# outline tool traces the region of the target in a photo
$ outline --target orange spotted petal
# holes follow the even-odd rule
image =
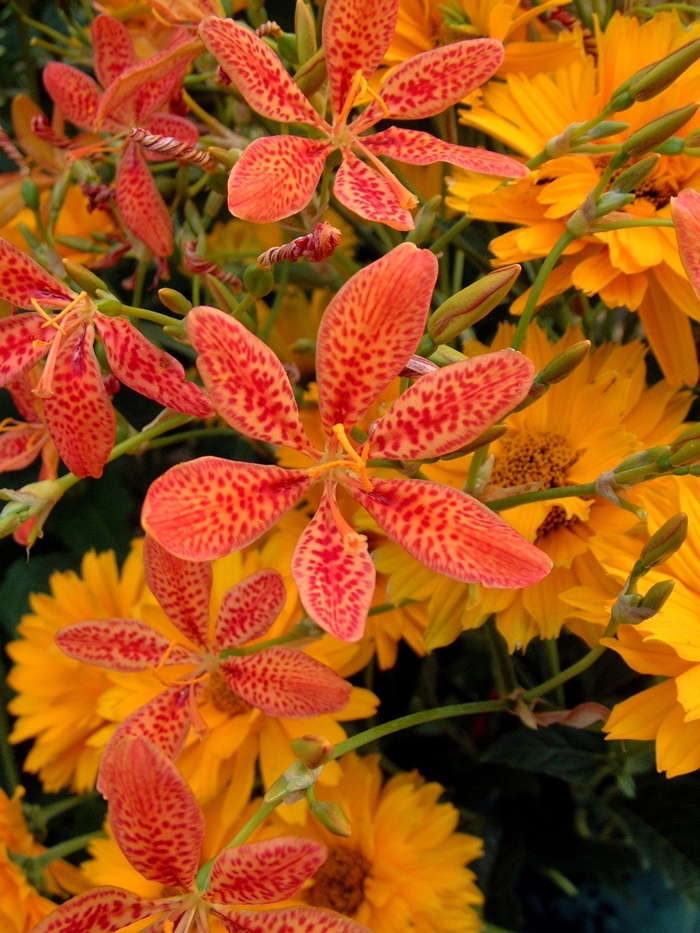
[[[373,563],[367,551],[366,542],[348,526],[351,539],[341,533],[332,514],[331,496],[335,495],[334,491],[326,490],[314,517],[304,530],[294,551],[291,567],[302,605],[311,618],[321,627],[343,641],[357,641],[363,636],[368,613],[372,602],[376,575]]]
[[[233,911],[226,913],[218,906],[212,911],[222,918],[227,917],[232,921],[231,926],[226,926],[230,933],[301,933],[370,933],[368,928],[333,911],[320,908],[304,907],[293,907],[282,909],[255,912],[249,911]]]
[[[504,57],[504,49],[500,40],[484,38],[457,42],[438,47],[415,56],[398,65],[381,86],[379,93],[392,119],[411,120],[424,119],[445,111],[485,83],[499,69]],[[385,115],[374,101],[370,106],[373,122]],[[371,113],[367,112],[360,117],[361,125],[366,126]]]
[[[224,595],[217,618],[214,641],[214,651],[218,652],[226,648],[239,646],[264,635],[282,610],[286,600],[286,591],[283,578],[276,570],[268,568],[255,573],[231,588]]]
[[[75,293],[65,285],[54,278],[27,255],[0,237],[0,298],[17,307],[29,310],[33,309],[32,299],[36,299],[44,308],[55,309],[62,308],[76,297]],[[36,316],[31,319],[40,324],[40,320]]]
[[[20,424],[0,433],[0,473],[23,469],[31,464],[39,454],[48,437],[47,433],[42,424]]]
[[[237,462],[209,456],[175,466],[155,480],[148,490],[142,513],[142,523],[145,530],[169,550],[181,557],[192,560],[213,560],[252,543],[299,501],[313,481],[305,471],[258,464]]]
[[[170,644],[168,639],[141,621],[128,618],[79,622],[65,627],[58,631],[55,637],[56,644],[67,656],[86,663],[121,672],[131,672],[144,671],[159,664]],[[168,663],[182,663],[186,658],[181,650],[178,656],[168,658]]]
[[[209,614],[209,602],[212,585],[212,568],[208,562],[182,560],[166,550],[153,538],[147,535],[144,544],[144,560],[146,580],[150,589],[171,621],[195,646],[204,647],[208,644]]]
[[[327,852],[325,846],[315,840],[292,837],[280,837],[226,849],[215,859],[206,898],[215,903],[228,903],[250,905],[261,905],[277,902],[293,896],[326,860]]]
[[[191,701],[190,688],[176,685],[167,689],[126,718],[118,727],[107,744],[103,753],[97,783],[97,790],[107,797],[107,789],[114,778],[113,771],[116,766],[113,761],[112,753],[126,737],[143,737],[156,746],[170,759],[174,760],[179,756],[190,730],[191,722]]]
[[[411,213],[401,206],[397,192],[383,175],[360,160],[350,151],[346,149],[343,153],[343,159],[333,182],[333,194],[344,206],[366,220],[383,223],[394,229],[404,231],[413,229],[415,225]]]
[[[95,74],[103,88],[107,88],[114,81],[126,70],[135,64],[135,56],[130,33],[122,22],[114,17],[104,14],[99,14],[93,22],[91,29],[93,44]]]
[[[270,348],[229,315],[210,306],[198,306],[189,311],[186,320],[188,338],[198,353],[197,367],[213,403],[220,414],[235,429],[248,436],[271,443],[292,447],[317,457],[306,436],[288,375]]]
[[[171,218],[139,147],[129,142],[122,151],[119,161],[115,182],[115,197],[120,216],[125,226],[147,246],[156,257],[165,258],[173,252],[173,235]]]
[[[360,487],[353,489],[353,495],[392,539],[398,543],[414,558],[436,572],[467,583],[478,582],[490,587],[512,588],[528,586],[542,579],[551,570],[551,562],[547,555],[524,539],[509,525],[476,499],[450,487],[435,483],[408,479],[372,479],[373,491],[368,493]]]
[[[456,145],[445,142],[427,133],[414,130],[391,127],[372,136],[362,138],[363,146],[378,156],[384,156],[410,164],[425,165],[437,162],[445,162],[476,172],[512,178],[523,177],[528,174],[528,169],[515,159],[483,149]]]
[[[100,91],[95,81],[82,71],[61,62],[51,62],[44,68],[42,79],[47,92],[64,117],[75,126],[89,130],[93,130],[100,99]]]
[[[397,21],[399,4],[398,0],[329,0],[325,6],[323,24],[323,42],[331,91],[331,103],[334,114],[339,114],[346,102],[354,76],[359,71],[366,80],[372,75],[380,63],[393,37]]]
[[[0,385],[4,386],[17,381],[21,375],[33,367],[48,352],[48,347],[36,341],[46,340],[46,333],[42,326],[44,320],[37,314],[21,314],[0,320]]]
[[[424,375],[396,400],[387,413],[373,425],[370,443],[370,457],[406,460],[440,457],[468,444],[515,407],[527,396],[536,368],[526,356],[511,350],[503,350],[463,361]]]
[[[53,395],[43,400],[46,423],[59,454],[70,471],[81,478],[87,476],[100,477],[112,449],[116,432],[116,418],[111,401],[105,389],[99,366],[93,350],[94,328],[91,323],[78,328],[65,342],[57,355],[52,381]]]
[[[284,69],[279,59],[270,47],[252,32],[230,19],[209,16],[200,23],[199,33],[203,42],[253,110],[265,117],[276,122],[309,123],[319,128],[328,130],[327,124],[316,112],[298,86]]]
[[[351,686],[327,666],[294,648],[278,645],[246,657],[231,657],[222,662],[221,671],[230,689],[248,703],[269,716],[289,718],[308,718],[341,710],[347,706],[350,698]]]
[[[328,434],[336,423],[349,429],[360,420],[377,397],[408,362],[423,334],[438,267],[437,258],[430,252],[406,242],[356,273],[333,298],[323,316],[317,337],[317,372],[319,399],[323,423]]]
[[[32,933],[113,933],[158,912],[158,904],[116,887],[101,887],[84,893],[57,907],[32,929]]]
[[[228,206],[231,213],[240,218],[258,223],[276,222],[289,216],[304,208],[312,198],[323,170],[326,159],[330,151],[330,142],[290,136],[268,136],[257,139],[250,144],[231,171],[228,183]]]
[[[204,836],[204,819],[193,793],[172,762],[155,746],[143,737],[123,739],[112,751],[109,778],[103,777],[109,808],[110,823],[117,843],[133,867],[149,880],[187,889],[192,885],[198,868],[200,851]]]
[[[110,367],[117,379],[132,389],[168,408],[201,418],[214,416],[214,410],[208,398],[201,388],[186,380],[184,368],[173,356],[156,347],[128,320],[96,313],[94,317],[95,326],[103,342]]]
[[[692,189],[685,189],[676,197],[671,199],[671,211],[677,238],[681,261],[692,286],[700,300],[700,193]]]

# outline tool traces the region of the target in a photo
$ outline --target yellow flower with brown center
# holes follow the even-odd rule
[[[647,389],[643,343],[636,341],[625,345],[604,344],[535,404],[504,419],[509,431],[489,448],[494,461],[484,496],[487,500],[527,490],[591,483],[634,452],[675,438],[690,405],[690,392],[675,392],[665,381]],[[429,648],[451,643],[463,629],[481,625],[492,613],[511,650],[527,644],[533,637],[556,638],[564,624],[593,645],[602,632],[607,621],[591,622],[562,600],[560,594],[584,583],[591,586],[599,601],[616,596],[617,592],[596,554],[596,534],[625,533],[637,523],[636,517],[599,497],[564,497],[506,509],[500,514],[524,536],[546,552],[555,564],[551,574],[538,584],[515,591],[468,587],[438,576],[405,557],[391,542],[379,548],[375,556],[378,570],[389,575],[388,593],[397,604],[406,599],[429,600],[428,613],[431,621],[425,637]],[[530,326],[522,348],[539,369],[582,338],[581,330],[572,327],[558,343],[552,343],[537,325]],[[467,479],[470,456],[422,467],[428,478],[461,488]],[[515,328],[502,324],[490,350],[509,346]],[[487,348],[473,341],[463,348],[470,355],[486,352]]]
[[[562,67],[581,56],[580,38],[564,30],[557,31],[546,23],[547,12],[563,5],[561,0],[552,0],[534,6],[518,0],[456,0],[448,6],[440,0],[400,0],[396,31],[382,63],[391,68],[411,57],[446,43],[477,37],[489,37],[499,39],[505,44],[505,59],[497,73],[500,77],[512,73],[534,74]]]
[[[660,13],[644,24],[616,13],[597,38],[599,59],[588,57],[550,74],[508,76],[505,82],[492,82],[483,90],[483,100],[461,114],[461,122],[495,137],[529,158],[542,151],[546,143],[574,123],[589,120],[601,112],[616,87],[641,68],[661,58],[700,35],[700,22],[686,28],[675,13]],[[590,295],[598,295],[608,307],[624,306],[638,313],[650,343],[668,380],[675,386],[698,382],[698,362],[688,318],[700,320],[700,306],[681,264],[672,227],[648,226],[597,232],[571,243],[549,281],[540,301],[545,301],[573,286]],[[503,188],[455,170],[449,205],[483,219],[514,224],[518,226],[490,243],[499,265],[546,257],[565,229],[567,221],[597,183],[610,158],[603,148],[600,153],[566,155],[545,163],[527,177]],[[636,199],[615,215],[618,219],[670,219],[670,198],[686,187],[700,190],[700,161],[686,155],[662,156],[651,174],[635,189]],[[696,62],[667,90],[616,115],[616,119],[629,123],[629,130],[604,142],[619,143],[646,124],[674,109],[697,100],[700,62]],[[683,137],[700,126],[700,116],[696,114],[676,135]],[[513,306],[516,311],[524,305],[521,298]]]
[[[438,783],[428,783],[416,772],[396,775],[383,784],[377,755],[361,757],[353,753],[341,757],[342,778],[334,788],[318,788],[318,800],[328,800],[338,804],[351,824],[352,834],[348,839],[332,835],[308,813],[305,823],[292,827],[291,833],[320,840],[329,850],[328,859],[315,874],[311,886],[298,895],[297,902],[333,909],[368,927],[375,933],[476,933],[482,926],[475,909],[484,901],[467,864],[482,855],[482,840],[456,831],[459,813],[451,804],[437,802],[444,790]],[[291,830],[283,821],[280,807],[260,834],[268,838]]]

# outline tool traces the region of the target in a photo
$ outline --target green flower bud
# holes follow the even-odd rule
[[[602,217],[614,211],[618,210],[635,200],[635,194],[620,192],[613,190],[600,195],[596,205],[596,218]]]
[[[110,291],[109,286],[101,279],[90,270],[79,264],[68,259],[63,259],[62,261],[64,268],[73,281],[92,298],[96,298],[101,297],[97,294],[98,289],[109,296]]]
[[[246,290],[256,298],[260,298],[270,293],[274,287],[275,281],[272,271],[263,269],[256,262],[248,266],[243,275],[243,282]]]
[[[310,97],[322,86],[328,75],[325,57],[325,51],[322,46],[314,55],[299,68],[294,78],[295,82],[306,97]]]
[[[226,167],[231,168],[236,164],[243,154],[243,150],[239,149],[231,149],[229,150],[214,146],[209,146],[208,149],[210,155],[218,162]]]
[[[679,450],[688,442],[700,439],[700,423],[689,425],[672,443],[670,447],[670,453],[673,454]]]
[[[319,51],[316,36],[316,26],[312,10],[304,0],[297,0],[295,10],[295,29],[297,57],[293,59],[302,65],[311,59]]]
[[[656,147],[656,152],[662,155],[680,155],[683,151],[685,142],[683,138],[677,136],[673,136]]]
[[[430,360],[440,367],[443,367],[458,362],[464,361],[468,357],[459,351],[447,345],[440,345],[430,357]]]
[[[163,328],[164,333],[181,343],[188,344],[189,340],[184,324],[180,322],[176,322],[165,326]]]
[[[287,33],[283,33],[276,38],[277,48],[279,53],[282,58],[290,62],[295,63],[299,61],[298,43],[294,35]]]
[[[634,101],[646,101],[656,96],[668,87],[696,61],[700,58],[700,39],[696,39],[676,50],[654,64],[640,77],[629,85],[628,91]]]
[[[653,534],[642,550],[639,560],[635,563],[634,575],[639,576],[671,557],[680,547],[686,538],[688,526],[688,521],[686,513],[679,513],[663,523],[665,524]]]
[[[518,412],[528,407],[543,397],[549,389],[549,386],[537,382],[533,382],[526,397],[513,409],[513,412]]]
[[[168,310],[179,315],[184,316],[193,307],[192,302],[179,292],[171,288],[166,287],[158,289],[158,295],[161,302]]]
[[[694,463],[700,461],[700,438],[686,442],[669,455],[670,466],[674,468]]]
[[[544,386],[550,386],[562,381],[569,375],[588,357],[591,345],[591,341],[585,340],[575,344],[557,356],[534,376],[534,382]]]
[[[700,129],[696,129],[688,134],[684,141],[683,148],[683,154],[688,156],[697,158],[700,157]]]
[[[26,179],[22,183],[20,190],[22,197],[27,208],[34,212],[40,211],[40,192],[38,187],[35,182],[30,179]]]
[[[313,800],[310,804],[310,809],[312,813],[327,830],[335,835],[343,837],[348,837],[352,835],[350,823],[340,807],[333,802]]]
[[[50,202],[50,226],[53,227],[60,212],[63,206],[67,195],[71,177],[70,172],[66,171],[57,178],[53,186]]]
[[[439,195],[435,195],[422,206],[415,217],[415,228],[406,235],[406,242],[411,242],[418,246],[423,245],[428,239],[432,232],[439,208],[442,202],[442,197]]]
[[[652,150],[673,135],[687,123],[695,113],[700,105],[696,102],[669,112],[660,117],[633,133],[622,145],[621,151],[632,157],[636,157]]]
[[[613,136],[623,132],[629,128],[629,124],[623,121],[603,121],[581,136],[576,139],[576,145],[584,144]]]
[[[316,341],[309,338],[300,338],[291,345],[290,349],[294,352],[304,356],[315,357],[316,351]]]
[[[123,310],[123,304],[116,298],[112,296],[100,299],[95,302],[98,311],[108,316],[119,316]]]
[[[616,476],[630,470],[635,470],[646,467],[649,467],[650,472],[661,472],[658,468],[659,458],[668,455],[670,448],[668,445],[661,445],[634,454],[622,461],[614,470],[615,477]]]
[[[665,580],[654,584],[647,592],[641,600],[640,607],[650,611],[650,617],[659,612],[670,596],[675,586],[675,581],[671,580]]]
[[[660,156],[656,154],[652,154],[639,161],[622,172],[614,181],[612,185],[613,190],[627,193],[631,192],[643,181],[649,176],[656,166],[659,160]]]
[[[317,768],[332,759],[334,751],[334,745],[322,736],[316,735],[305,735],[291,741],[290,746],[296,757],[311,769]]]
[[[428,323],[428,333],[436,344],[444,344],[454,339],[461,333],[483,318],[500,303],[509,291],[521,270],[521,265],[513,264],[491,272],[445,301],[432,315]]]

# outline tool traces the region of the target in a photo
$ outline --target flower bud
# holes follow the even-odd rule
[[[108,316],[120,316],[124,306],[117,298],[111,296],[97,300],[95,303],[96,308],[102,313]]]
[[[573,213],[566,224],[566,230],[573,236],[577,238],[583,237],[590,232],[592,224],[596,217],[596,204],[594,191],[591,191],[581,207]]]
[[[36,212],[40,209],[40,194],[39,189],[35,182],[30,179],[25,179],[21,185],[20,191],[25,204],[31,211]]]
[[[660,611],[673,591],[676,582],[672,580],[665,580],[657,583],[652,586],[643,597],[639,607],[650,611],[650,617]]]
[[[697,158],[700,157],[700,129],[697,129],[690,132],[685,139],[683,145],[683,154],[688,156]]]
[[[179,342],[184,344],[188,344],[190,343],[184,323],[178,321],[163,327],[163,332]]]
[[[310,769],[301,761],[296,761],[281,777],[276,780],[264,796],[265,802],[270,803],[280,801],[289,804],[296,802],[306,796],[306,789],[314,784],[321,772],[322,768]]]
[[[308,4],[303,0],[297,0],[295,10],[295,25],[296,47],[297,56],[294,60],[303,65],[315,55],[317,51],[316,27],[313,14]]]
[[[447,345],[440,345],[430,356],[431,361],[442,367],[463,361],[469,358],[459,351]]]
[[[322,46],[314,55],[299,68],[294,78],[295,82],[306,97],[310,97],[321,87],[328,76],[325,55],[325,51]]]
[[[327,830],[335,835],[343,837],[348,837],[352,835],[350,823],[340,807],[335,802],[314,800],[310,802],[310,809],[312,813]]]
[[[672,136],[655,148],[656,152],[662,155],[680,155],[683,151],[685,143],[683,138],[676,136]]]
[[[428,323],[428,333],[435,343],[448,343],[465,330],[483,318],[500,303],[509,291],[521,270],[521,265],[514,264],[493,271],[443,302],[432,315]]]
[[[332,759],[335,746],[322,736],[316,735],[305,735],[291,741],[290,746],[296,757],[311,769],[317,768]]]
[[[656,166],[659,160],[660,156],[656,154],[651,154],[623,171],[612,183],[613,190],[627,193],[631,192],[643,181],[649,176]]]
[[[595,214],[596,218],[602,217],[614,211],[618,210],[635,200],[635,194],[620,192],[615,190],[611,190],[601,195],[597,201]]]
[[[661,445],[634,454],[622,461],[613,471],[616,477],[624,472],[648,467],[650,472],[661,472],[658,467],[659,458],[663,456],[667,456],[670,450],[669,445]]]
[[[696,61],[700,58],[700,39],[696,39],[676,50],[654,64],[640,77],[628,86],[628,92],[634,101],[646,101],[656,96],[667,88]]]
[[[678,436],[670,445],[669,453],[673,454],[677,452],[687,443],[691,441],[695,441],[700,439],[700,423],[696,423],[691,425]]]
[[[688,465],[700,461],[700,439],[695,439],[684,444],[674,452],[670,454],[668,459],[671,467],[675,468]]]
[[[426,201],[414,218],[415,228],[406,235],[406,242],[411,242],[418,246],[422,246],[427,241],[431,234],[434,226],[436,217],[442,202],[442,197],[438,194]]]
[[[549,386],[547,386],[537,382],[533,382],[526,397],[513,409],[513,412],[518,412],[528,407],[539,400],[547,393]]]
[[[644,547],[633,571],[634,576],[639,576],[670,558],[680,547],[686,538],[688,527],[688,521],[686,513],[679,513],[666,521],[651,537]]]
[[[158,290],[158,295],[161,302],[166,308],[172,312],[184,317],[193,306],[191,301],[179,292],[171,288],[165,287]]]
[[[634,133],[622,144],[621,151],[629,156],[634,157],[641,155],[654,149],[684,126],[695,113],[700,105],[696,102],[673,110],[654,120]]]
[[[68,259],[63,259],[62,262],[65,270],[74,282],[92,298],[104,297],[110,294],[110,289],[108,285],[92,271],[79,264]],[[97,294],[98,290],[105,293],[101,296]]]
[[[276,39],[278,52],[280,56],[290,62],[299,62],[299,57],[298,42],[292,34],[282,32]]]
[[[591,344],[587,339],[576,343],[553,359],[541,370],[534,377],[535,383],[548,387],[562,381],[569,375],[588,357]]]
[[[262,269],[257,262],[249,265],[246,269],[243,275],[243,282],[246,290],[256,298],[260,298],[270,293],[274,287],[275,282],[273,273],[269,270]]]
[[[304,356],[315,357],[316,351],[316,341],[310,338],[300,338],[291,345],[290,349],[294,352]]]
[[[218,162],[228,168],[232,168],[239,160],[243,154],[243,150],[234,148],[229,150],[214,146],[209,146],[208,149],[210,155]]]
[[[623,121],[603,121],[575,140],[577,145],[584,144],[613,136],[623,132],[629,128],[629,124]]]

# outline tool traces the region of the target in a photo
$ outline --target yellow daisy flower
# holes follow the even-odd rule
[[[449,5],[437,0],[400,0],[397,25],[394,37],[382,63],[390,68],[416,55],[442,44],[469,38],[486,37],[500,39],[505,44],[505,59],[498,72],[499,76],[515,73],[533,74],[560,68],[582,55],[580,38],[567,31],[557,32],[545,23],[542,14],[563,5],[562,0],[552,0],[531,7],[520,0],[457,0]],[[528,26],[535,30],[536,38],[534,42],[528,32]],[[382,70],[381,77],[388,72]]]
[[[20,867],[12,859],[12,855],[38,856],[46,851],[45,847],[36,842],[27,827],[21,809],[21,802],[25,791],[18,787],[11,799],[0,789],[0,927],[4,933],[28,933],[38,922],[55,908],[56,904],[44,896],[29,882]],[[45,893],[56,895],[76,894],[88,889],[90,885],[75,867],[62,860],[55,860],[44,870]]]
[[[625,345],[606,344],[594,352],[565,380],[553,386],[540,401],[506,419],[509,431],[489,448],[494,460],[486,495],[499,496],[503,489],[539,484],[545,488],[591,482],[634,452],[677,437],[691,401],[690,392],[675,392],[665,381],[647,389],[643,343],[636,341]],[[479,626],[492,614],[511,651],[526,645],[533,637],[556,638],[563,624],[593,644],[607,623],[590,624],[561,599],[560,593],[585,583],[593,589],[597,601],[615,597],[618,592],[597,556],[595,535],[628,532],[636,523],[636,517],[601,498],[586,499],[574,497],[524,505],[500,513],[524,536],[546,552],[555,564],[551,574],[538,584],[516,591],[470,587],[437,575],[415,563],[390,542],[377,550],[377,569],[389,575],[389,592],[396,603],[409,599],[429,600],[428,611],[431,623],[425,637],[429,648],[451,643],[463,629]],[[583,338],[580,330],[572,327],[558,343],[553,343],[538,326],[529,328],[522,350],[541,369],[558,354]],[[425,466],[422,471],[431,479],[461,488],[465,482],[472,456]],[[502,324],[490,349],[473,341],[463,348],[470,356],[510,346],[515,327]]]
[[[481,922],[474,908],[483,903],[483,896],[476,886],[474,873],[465,866],[483,854],[482,840],[456,831],[460,813],[450,803],[437,803],[444,790],[438,783],[428,783],[416,772],[393,776],[383,787],[378,755],[361,757],[352,752],[341,759],[342,777],[333,789],[318,788],[318,798],[339,804],[352,826],[352,836],[344,838],[333,835],[309,814],[304,824],[292,828],[291,833],[321,840],[330,852],[327,860],[312,879],[312,886],[297,896],[300,902],[339,911],[378,933],[471,933],[481,929]],[[267,838],[290,831],[282,818],[283,806],[275,812],[261,834]]]
[[[588,120],[601,112],[616,87],[641,68],[661,58],[700,35],[700,21],[687,29],[675,13],[660,13],[645,23],[615,13],[604,32],[597,36],[599,56],[580,60],[550,74],[508,76],[506,82],[492,82],[483,90],[483,101],[461,114],[460,121],[503,141],[528,158],[542,151],[547,141],[563,132],[570,124]],[[688,317],[700,321],[700,306],[681,264],[673,228],[639,227],[596,233],[573,242],[550,281],[541,302],[573,286],[592,296],[596,294],[610,307],[624,306],[638,312],[652,348],[667,378],[675,386],[696,384],[700,373]],[[517,224],[518,228],[494,239],[490,246],[500,264],[546,257],[563,232],[567,222],[598,181],[609,158],[603,151],[600,156],[579,154],[551,160],[525,178],[505,187],[456,171],[448,204],[481,219]],[[670,218],[670,198],[686,187],[700,190],[700,161],[686,156],[662,156],[652,173],[635,190],[636,200],[622,210],[632,218]],[[615,116],[631,125],[629,130],[605,142],[619,142],[652,120],[697,99],[700,69],[698,61],[664,92]],[[700,115],[696,115],[676,134],[683,137],[700,126]],[[524,303],[521,298],[513,307],[517,312]]]

